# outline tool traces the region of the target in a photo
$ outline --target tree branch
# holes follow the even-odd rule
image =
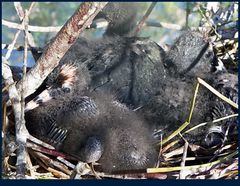
[[[21,30],[18,30],[15,35],[13,40],[11,44],[9,45],[8,50],[5,56],[5,59],[8,60],[11,55],[13,49],[15,44],[16,44],[17,39],[21,31]],[[22,8],[20,3],[16,2],[15,1],[14,5],[17,13],[20,19],[21,25],[23,28],[22,30],[24,30],[23,18],[24,16],[24,12]],[[29,14],[33,6],[33,3],[32,3],[29,9]]]
[[[150,6],[145,14],[141,20],[138,24],[135,30],[134,34],[137,35],[137,34],[141,29],[143,27],[144,23],[148,17],[151,13],[153,9],[157,3],[158,2],[152,2]]]
[[[24,10],[22,7],[20,2],[14,2],[14,6],[18,16],[20,20],[21,21],[22,21],[25,15]],[[31,33],[27,32],[28,38],[28,44],[32,47],[36,47],[36,45],[34,41],[33,37]],[[31,12],[33,8],[36,3],[37,2],[32,2],[28,10],[28,11],[30,15],[30,11]],[[24,30],[24,25],[23,28],[22,30]]]
[[[63,27],[61,26],[55,26],[57,27],[51,26],[46,27],[40,26],[35,26],[29,25],[29,29],[28,30],[32,32],[57,32]],[[24,30],[24,26],[20,24],[12,22],[2,19],[2,25],[7,26],[7,27],[21,30]]]
[[[8,65],[6,58],[2,57],[2,74],[5,84],[5,85],[9,85],[9,97],[11,101],[15,118],[16,142],[18,146],[17,153],[18,154],[17,159],[17,174],[20,172],[25,172],[24,167],[26,166],[19,166],[20,164],[22,165],[26,164],[26,160],[24,158],[26,154],[25,155],[24,145],[22,145],[26,143],[26,138],[27,140],[28,133],[25,127],[25,125],[22,125],[21,116],[21,110],[20,97],[19,93],[16,88],[12,77],[12,73]]]
[[[14,38],[11,44],[8,46],[8,50],[5,56],[5,59],[8,60],[10,58],[12,51],[13,50],[16,43],[18,37],[21,32],[21,30],[18,30],[14,36]]]
[[[22,7],[20,2],[14,2],[14,6],[18,16],[21,22],[23,20],[24,16],[24,11]]]
[[[167,29],[178,30],[182,30],[186,27],[171,23],[154,21],[148,21],[147,19],[143,25],[143,26],[154,27],[162,27]],[[35,26],[29,25],[29,29],[28,30],[32,32],[57,32],[63,27],[61,26]],[[7,26],[7,27],[21,30],[25,30],[24,29],[23,25],[16,23],[12,22],[2,19],[2,25]],[[103,28],[107,27],[108,23],[109,22],[102,20],[104,21],[99,21],[93,22],[91,26],[88,28]],[[203,29],[202,27],[196,28],[198,27],[191,27],[191,30]],[[236,28],[236,25],[231,25],[231,28],[235,26]],[[87,27],[86,29],[88,29]]]
[[[21,122],[19,123],[21,126],[16,127],[16,140],[18,147],[17,154],[17,158],[16,169],[17,167],[16,173],[16,177],[19,178],[25,178],[26,169],[27,155],[26,143],[27,139],[28,134],[29,133],[25,131],[27,134],[25,137],[24,135],[24,139],[21,139],[22,133],[23,132],[19,130],[19,128],[23,128],[26,130],[24,114],[25,103],[24,94],[26,87],[24,86],[22,86],[21,95]],[[24,54],[23,73],[23,80],[24,80],[26,75],[27,61],[27,52],[28,40],[27,36],[28,30],[28,23],[29,21],[28,16],[28,12],[29,11],[25,10],[23,21],[25,29],[25,35],[24,50]]]

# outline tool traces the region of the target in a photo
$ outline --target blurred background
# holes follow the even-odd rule
[[[207,6],[207,3],[192,2],[158,2],[151,13],[147,20],[148,21],[169,23],[170,24],[175,24],[181,27],[187,26],[188,27],[198,27],[201,19],[202,19],[202,14],[199,10],[199,4],[202,4],[203,6]],[[78,7],[82,2],[39,2],[35,4],[35,5],[30,16],[29,25],[40,26],[61,26],[65,23]],[[162,27],[156,27],[144,26],[140,33],[140,36],[149,37],[156,42],[161,45],[168,44],[168,45],[172,44],[175,39],[180,33],[180,31],[176,29],[170,29]],[[2,19],[16,23],[20,23],[19,19],[17,15],[14,7],[13,2],[2,2]],[[55,32],[44,33],[42,32],[32,32],[35,42],[38,47],[44,47],[49,40],[57,33]],[[13,39],[16,29],[9,28],[3,25],[2,28],[2,43],[6,44],[10,44]],[[97,29],[89,29],[80,35],[80,36],[91,38],[95,38],[100,36],[104,32],[104,28],[99,28]],[[133,2],[136,3],[139,9],[138,14],[138,20],[140,21],[142,17],[145,13],[152,2],[138,2],[140,3]],[[17,46],[23,46],[23,38],[20,34],[20,37],[18,37]],[[30,6],[31,2],[21,2],[23,8],[27,8]],[[231,2],[221,2],[221,7],[227,7]],[[237,20],[237,12],[235,16]]]

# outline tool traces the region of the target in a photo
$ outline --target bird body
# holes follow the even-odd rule
[[[236,103],[238,102],[237,96],[238,92],[237,86],[238,82],[236,75],[227,73],[225,68],[217,60],[213,50],[207,39],[197,32],[185,31],[176,41],[170,49],[170,50],[165,53],[164,61],[163,61],[166,72],[166,80],[161,82],[157,95],[153,96],[138,112],[143,115],[149,124],[153,129],[161,129],[166,137],[167,137],[184,123],[188,119],[192,101],[198,76],[203,79],[221,93],[232,100]],[[198,92],[192,118],[189,126],[185,130],[204,122],[210,122],[214,120],[230,114],[236,113],[236,109],[224,102],[219,98],[214,95],[206,88],[201,85]],[[189,134],[184,135],[188,140],[190,142],[201,144],[208,147],[215,145],[221,141],[217,137],[213,139],[207,138],[208,135],[212,128],[220,126],[219,129],[225,128],[229,120],[224,120],[219,126],[219,123],[207,125],[196,129]],[[236,124],[236,119],[231,119],[232,123]],[[219,134],[227,130],[218,130]]]
[[[208,39],[199,32],[186,30],[180,36],[170,48],[166,54],[164,59],[164,63],[165,67],[172,77],[175,76],[185,76],[205,78],[210,75],[218,69],[220,71],[224,70],[219,61],[217,60],[212,47]]]
[[[165,137],[166,138],[183,124],[184,122],[188,121],[192,101],[197,81],[197,78],[186,78],[181,80],[169,77],[165,84],[161,87],[158,95],[152,97],[147,104],[142,107],[138,111],[147,121],[152,129],[161,129]],[[237,121],[236,117],[231,119],[224,120],[218,123],[212,123],[212,121],[233,114],[237,114],[237,109],[222,100],[215,95],[202,85],[200,85],[197,95],[192,117],[189,125],[183,132],[201,123],[209,122],[209,124],[198,128],[188,133],[183,135],[189,142],[201,145],[205,147],[211,147],[219,143],[223,140],[224,132],[227,128],[230,124],[232,128],[236,128],[232,131],[236,131]],[[213,73],[211,78],[206,80],[211,86],[228,98],[238,104],[238,83],[237,76],[233,74],[223,73],[213,75]],[[222,135],[214,136],[214,139],[210,138],[213,128],[218,128],[218,131],[214,130],[214,133],[218,133]]]
[[[30,111],[26,112],[26,124],[28,129],[31,134],[55,146],[58,150],[76,157],[80,160],[86,162],[93,162],[98,161],[105,172],[111,172],[123,170],[144,169],[148,167],[153,167],[157,160],[157,152],[153,145],[154,141],[151,131],[147,128],[143,121],[132,111],[125,106],[113,100],[111,95],[107,93],[99,94],[91,94],[87,96],[72,95],[50,100],[46,103]]]
[[[99,19],[103,18],[107,20],[108,22],[108,26],[105,32],[105,35],[110,36],[118,35],[121,36],[126,36],[131,34],[135,27],[137,22],[136,20],[137,12],[137,7],[135,3],[129,2],[109,2],[104,8],[95,18],[95,19]]]
[[[165,75],[163,60],[164,51],[158,44],[146,38],[133,37],[130,33],[133,31],[134,26],[136,26],[136,15],[137,11],[135,3],[116,2],[112,2],[107,4],[103,11],[98,14],[96,18],[105,18],[109,23],[106,32],[102,38],[93,40],[80,37],[69,50],[61,60],[59,65],[48,77],[47,81],[47,86],[51,86],[60,72],[63,65],[67,65],[69,64],[75,67],[80,75],[81,67],[85,66],[91,77],[89,83],[89,88],[91,91],[100,90],[113,90],[117,92],[121,100],[128,105],[135,108],[142,105],[152,96],[156,94],[157,88]],[[82,86],[76,82],[73,86],[77,87]]]

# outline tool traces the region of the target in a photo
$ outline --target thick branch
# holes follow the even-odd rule
[[[25,127],[26,126],[22,124],[21,115],[21,110],[20,97],[19,93],[16,88],[12,77],[12,73],[8,65],[7,66],[7,61],[3,56],[2,59],[2,74],[5,84],[5,85],[9,85],[9,97],[11,101],[15,118],[16,124],[15,123],[16,133],[16,142],[18,146],[17,153],[18,154],[17,159],[17,165],[16,163],[17,169],[17,175],[20,171],[20,173],[25,172],[24,168],[25,168],[26,161],[25,156],[26,158],[26,153],[24,145],[26,142],[28,135],[28,133]],[[21,178],[23,178],[25,176],[21,174]]]
[[[26,78],[26,87],[28,87],[25,93],[25,97],[35,92],[36,89],[40,86],[43,81],[54,68],[58,65],[60,60],[72,45],[75,41],[79,35],[87,26],[91,24],[91,23],[94,18],[103,8],[107,3],[105,2],[94,2],[90,3],[82,3],[79,8],[74,14],[67,22],[62,28],[50,44],[46,48],[44,52],[39,59],[34,67],[27,73]],[[18,91],[22,86],[22,79],[17,85]]]
[[[24,128],[26,130],[24,115],[24,109],[25,105],[24,96],[24,92],[26,88],[25,86],[22,86],[21,95],[21,120],[20,124],[21,126],[16,126],[16,141],[18,145],[17,158],[16,168],[17,168],[16,172],[17,174],[16,176],[20,178],[25,178],[26,169],[26,165],[27,155],[26,144],[27,136],[22,140],[18,138],[22,135],[18,129],[18,127],[20,128]],[[29,20],[28,19],[28,12],[29,11],[25,10],[25,14],[23,20],[25,28],[25,35],[24,50],[24,54],[23,73],[23,79],[25,78],[26,74],[27,55],[27,48],[28,44],[27,40],[28,24]],[[27,132],[26,132],[27,134],[29,133]]]

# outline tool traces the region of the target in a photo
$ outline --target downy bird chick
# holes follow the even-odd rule
[[[76,70],[84,64],[88,68],[91,73],[92,65],[93,61],[97,63],[98,59],[102,63],[106,64],[110,62],[113,64],[117,61],[121,61],[121,55],[125,52],[127,44],[127,40],[120,36],[124,36],[131,32],[133,28],[136,24],[136,15],[137,11],[136,7],[133,3],[119,2],[109,2],[104,8],[95,18],[95,20],[103,18],[107,20],[109,24],[105,33],[105,37],[98,39],[92,40],[81,37],[77,40],[61,60],[59,65],[49,76],[47,80],[47,84],[51,84],[55,81],[61,70],[63,65],[72,65]],[[108,68],[103,65],[98,68]],[[116,59],[115,61],[111,58],[115,57]],[[99,73],[93,70],[94,72]]]
[[[183,81],[178,81],[174,78],[170,78],[161,89],[158,95],[153,97],[148,103],[138,110],[139,113],[143,115],[153,130],[158,129],[162,129],[165,138],[181,126],[188,118],[192,100],[195,88],[193,80],[187,78]],[[213,120],[236,113],[237,113],[237,109],[222,100],[212,93],[206,88],[200,84],[192,117],[192,118],[188,127],[180,133],[191,143],[199,144],[205,147],[211,147],[222,143],[228,125],[232,131],[236,131],[237,117],[225,120],[219,123],[211,123]],[[225,73],[213,75],[212,79],[208,79],[207,82],[208,83],[225,96],[237,104],[238,102],[238,80],[236,75]],[[207,125],[200,127],[188,133],[184,134],[184,131],[186,131],[194,126],[204,122],[210,122]]]
[[[165,76],[165,72],[163,64],[163,56],[164,52],[158,44],[146,38],[127,37],[131,32],[136,24],[136,19],[137,8],[134,3],[118,2],[112,2],[107,4],[103,11],[99,13],[96,18],[105,18],[109,23],[109,24],[103,38],[91,40],[80,37],[61,60],[60,65],[48,76],[47,84],[50,85],[56,80],[62,65],[72,64],[77,68],[83,64],[86,66],[91,76],[90,89],[91,91],[100,90],[115,90],[118,94],[122,102],[126,103],[129,106],[136,107],[140,106],[148,100],[151,96],[155,95],[162,79],[158,79]],[[79,86],[76,82],[74,86]]]
[[[181,77],[186,76],[195,77],[206,78],[215,72],[225,71],[224,65],[219,61],[217,59],[212,46],[210,42],[207,37],[203,36],[200,32],[186,30],[179,38],[177,38],[175,42],[166,53],[164,60],[164,64],[170,76],[175,77]]]
[[[139,110],[145,117],[149,124],[153,128],[161,128],[166,137],[168,136],[187,120],[189,114],[191,101],[194,94],[194,90],[197,78],[200,77],[219,90],[219,84],[215,79],[221,79],[222,75],[218,74],[226,74],[223,64],[219,64],[208,40],[199,33],[190,31],[185,31],[176,41],[169,51],[165,53],[164,64],[167,73],[166,77],[167,81],[162,81],[158,94],[150,99],[148,103]],[[217,107],[219,100],[214,96],[204,87],[200,86],[198,93],[197,100],[191,123],[195,125],[206,121],[210,121],[214,120],[213,115],[213,108]],[[202,142],[208,146],[212,146],[220,142],[218,137],[209,141],[211,135],[207,138],[204,137],[208,132],[210,128],[208,124],[206,127],[202,127],[192,132],[188,139],[198,143]],[[229,81],[237,82],[235,77]],[[236,96],[236,88],[230,92],[233,92]],[[229,108],[227,112],[232,112],[232,108]],[[203,141],[208,138],[208,143]],[[228,108],[230,106],[225,105],[224,108]]]
[[[157,152],[154,146],[154,140],[151,132],[147,127],[142,119],[124,105],[114,100],[113,96],[107,92],[89,93],[82,97],[77,94],[67,94],[64,96],[49,100],[48,102],[44,103],[32,110],[27,111],[25,115],[26,123],[27,128],[31,134],[51,144],[61,151],[76,157],[80,160],[89,163],[97,161],[101,164],[103,171],[111,173],[119,171],[146,169],[148,167],[153,167],[157,160]]]
[[[95,18],[95,20],[98,19],[102,19],[100,18],[106,19],[107,22],[108,20],[108,26],[105,32],[106,37],[107,36],[112,36],[117,35],[122,36],[126,36],[131,34],[135,27],[137,22],[136,20],[137,12],[137,7],[135,3],[129,2],[109,2],[104,8]]]

